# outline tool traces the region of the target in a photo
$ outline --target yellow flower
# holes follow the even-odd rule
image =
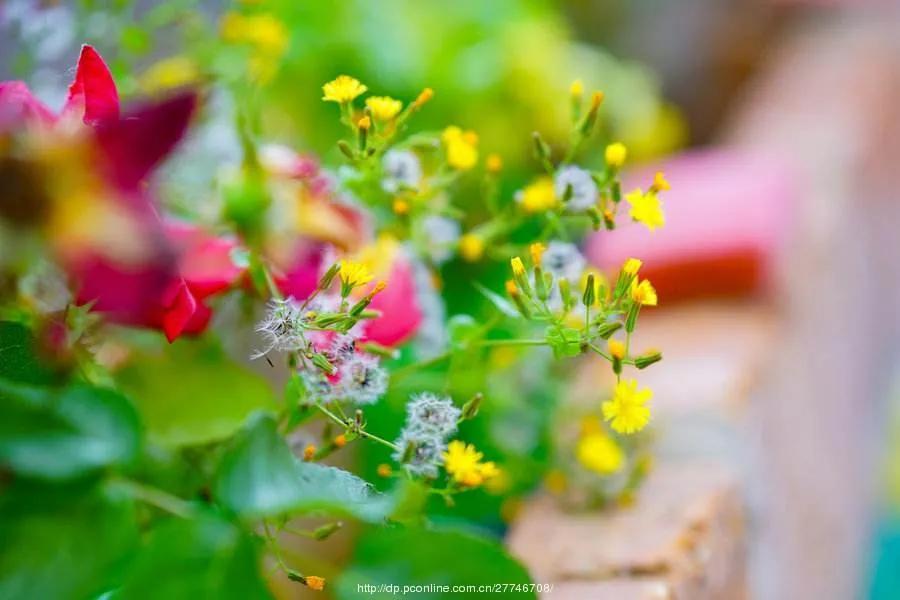
[[[191,58],[184,56],[174,56],[156,62],[146,70],[140,78],[140,85],[144,91],[152,93],[180,87],[193,83],[199,78],[200,73],[196,64]]]
[[[496,153],[493,153],[487,156],[486,163],[486,167],[488,172],[493,174],[497,174],[502,170],[503,164],[502,158]]]
[[[409,213],[410,206],[408,202],[402,199],[397,198],[393,201],[392,205],[392,209],[395,214],[400,215],[405,215]]]
[[[518,276],[523,276],[525,273],[525,268],[521,258],[517,256],[512,258],[510,262],[513,273]]]
[[[613,398],[603,403],[602,408],[604,419],[609,422],[614,431],[624,434],[630,434],[642,430],[650,420],[650,411],[646,404],[652,397],[652,391],[648,388],[638,391],[637,382],[633,379],[618,382],[615,388]]]
[[[611,337],[608,341],[608,351],[611,356],[620,360],[624,358],[626,352],[625,345],[621,342]]]
[[[620,168],[625,162],[627,158],[627,149],[625,145],[619,142],[615,142],[607,146],[605,150],[605,160],[608,165],[615,168]]]
[[[375,119],[379,121],[390,121],[399,113],[402,108],[402,102],[392,98],[384,96],[374,96],[366,99],[365,104],[370,110]]]
[[[529,213],[534,213],[543,212],[556,206],[557,200],[554,189],[554,184],[552,179],[548,177],[541,177],[530,184],[522,190],[520,198],[521,204],[524,210]]]
[[[465,486],[472,487],[480,485],[489,479],[498,475],[499,471],[493,462],[482,463],[483,454],[477,451],[475,447],[458,440],[453,440],[448,446],[447,451],[443,455],[447,472],[452,476],[454,481]]]
[[[340,75],[335,79],[323,85],[324,101],[331,101],[341,103],[349,102],[367,91],[367,87],[355,78],[345,75]]]
[[[469,233],[462,236],[459,240],[459,252],[463,259],[469,262],[475,262],[481,259],[484,253],[485,245],[484,239],[475,234]]]
[[[304,577],[304,583],[311,589],[317,591],[321,591],[325,588],[326,581],[323,577],[310,575]]]
[[[445,129],[442,135],[442,139],[445,147],[447,162],[451,167],[461,170],[467,170],[472,168],[477,163],[478,157],[477,144],[478,140],[477,136],[474,132],[468,131],[464,132],[459,127],[451,126]]]
[[[373,276],[369,270],[363,263],[347,260],[342,260],[340,263],[339,276],[344,285],[351,288],[364,285],[373,279]]]
[[[634,258],[627,259],[622,268],[622,271],[626,274],[632,276],[636,275],[642,265],[642,261],[638,259]]]
[[[660,171],[655,173],[653,183],[650,189],[656,192],[670,190],[671,186],[669,182],[665,179],[663,172]]]
[[[636,277],[631,283],[630,294],[633,301],[644,306],[656,306],[658,301],[656,290],[652,285],[649,280],[638,281]]]
[[[529,247],[529,251],[531,256],[532,262],[534,266],[540,266],[542,261],[542,256],[546,249],[545,245],[539,242],[534,242]]]
[[[624,463],[624,452],[609,436],[601,432],[596,432],[582,436],[577,444],[576,455],[579,462],[586,468],[602,475],[609,475],[621,469]]]
[[[287,47],[288,37],[287,29],[282,22],[272,15],[264,13],[251,15],[244,15],[234,12],[227,12],[220,22],[220,28],[223,39],[230,42],[245,43],[255,46],[259,50],[271,56],[280,56]]]
[[[636,189],[626,195],[626,199],[631,205],[630,215],[635,221],[643,223],[650,231],[654,231],[658,227],[662,227],[665,223],[665,218],[662,209],[661,203],[656,193],[649,191],[645,194],[641,189]]]
[[[505,280],[505,289],[508,295],[512,296],[516,296],[519,292],[518,288],[516,284],[513,280]]]
[[[582,96],[584,89],[583,83],[580,79],[576,79],[571,83],[570,88],[570,95],[579,97]]]

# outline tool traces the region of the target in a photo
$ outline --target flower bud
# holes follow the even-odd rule
[[[611,337],[615,332],[622,328],[622,323],[615,321],[608,321],[602,323],[597,326],[596,331],[597,335],[603,339],[607,339]]]
[[[463,407],[461,417],[462,420],[470,420],[477,416],[480,406],[483,400],[483,394],[477,392]]]
[[[595,279],[592,273],[587,276],[587,278],[582,298],[582,302],[585,307],[589,307],[593,305],[595,300]]]
[[[312,536],[314,540],[322,540],[326,539],[343,527],[343,523],[339,521],[323,525],[312,531]]]
[[[634,358],[635,367],[639,369],[643,369],[653,364],[662,360],[662,354],[658,351],[651,351]]]

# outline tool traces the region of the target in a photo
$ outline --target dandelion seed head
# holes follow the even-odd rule
[[[561,199],[565,197],[567,188],[571,187],[571,195],[566,205],[569,210],[576,211],[586,210],[597,202],[598,188],[589,171],[572,165],[561,168],[557,173],[554,180],[554,190],[557,197]]]
[[[431,393],[427,392],[413,395],[406,407],[407,412],[406,429],[413,431],[420,431],[432,434],[444,439],[456,432],[457,422],[461,415],[461,410],[455,406],[450,398],[445,396],[437,396]]]
[[[389,193],[394,193],[403,187],[416,189],[419,185],[423,175],[422,167],[419,159],[415,153],[407,150],[390,150],[383,157],[382,164],[385,176],[382,182],[382,188]]]
[[[404,429],[395,443],[399,448],[392,456],[394,460],[405,465],[413,475],[431,478],[437,478],[438,470],[443,461],[442,456],[446,448],[443,438],[426,432]],[[412,452],[407,451],[412,446]]]
[[[388,384],[388,374],[380,365],[380,361],[377,357],[365,354],[357,353],[338,367],[338,388],[335,392],[337,396],[359,405],[374,404],[386,392]]]
[[[265,342],[265,348],[252,354],[252,358],[259,358],[273,351],[287,352],[301,350],[304,346],[304,331],[306,327],[306,318],[298,303],[292,298],[285,299],[274,299],[269,303],[266,315],[256,326],[255,331],[261,335]]]
[[[541,265],[545,271],[552,274],[555,279],[565,278],[572,282],[579,282],[586,265],[586,260],[575,245],[567,242],[551,241],[542,255]]]

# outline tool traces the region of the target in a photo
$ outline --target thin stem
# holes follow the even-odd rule
[[[117,479],[113,483],[135,499],[151,505],[182,518],[191,518],[194,514],[194,507],[188,502],[163,490],[129,479]]]
[[[355,432],[360,436],[382,444],[396,451],[399,451],[399,446],[378,436],[361,429]],[[350,424],[320,404],[316,404],[317,408],[333,421],[346,429],[350,429]]]

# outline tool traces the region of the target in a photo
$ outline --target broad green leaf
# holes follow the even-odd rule
[[[117,392],[84,384],[74,384],[62,389],[18,385],[0,379],[0,463],[6,464],[17,474],[48,479],[63,479],[77,477],[112,465],[129,463],[136,457],[140,444],[140,425],[137,413],[127,399]]]
[[[132,503],[128,500],[99,488],[45,487],[26,487],[18,485],[0,495],[0,598],[21,599],[92,598],[116,585],[118,565],[126,559],[136,544],[138,532]]]
[[[338,599],[373,598],[396,598],[395,594],[385,590],[378,590],[378,585],[419,586],[488,585],[500,583],[526,585],[526,591],[501,590],[494,593],[460,595],[460,597],[477,597],[481,595],[497,598],[534,599],[536,595],[533,590],[527,590],[530,579],[524,568],[506,553],[501,544],[492,539],[454,530],[432,530],[411,527],[394,529],[382,528],[369,530],[358,540],[353,562],[335,583],[335,594]],[[438,590],[414,594],[417,599],[448,597]],[[367,584],[372,585],[371,592],[362,592]]]
[[[158,527],[152,533],[127,574],[122,588],[113,594],[113,598],[125,600],[139,599],[194,600],[206,598],[220,600],[247,600],[271,598],[259,574],[260,561],[257,546],[247,534],[231,523],[212,516],[204,516],[196,519],[184,520],[174,518]]]
[[[193,341],[180,341],[168,346],[162,354],[137,356],[116,378],[120,386],[135,402],[143,418],[150,440],[168,447],[203,444],[227,438],[237,431],[250,413],[258,409],[271,409],[275,407],[275,398],[267,382],[255,374],[228,359],[219,348],[206,343]]]
[[[54,373],[42,363],[35,350],[35,342],[31,332],[25,325],[12,321],[0,321],[0,378],[15,382],[35,384],[51,383],[54,379]]]
[[[254,517],[313,512],[347,514],[369,521],[381,521],[391,508],[390,498],[379,494],[366,482],[341,469],[298,460],[278,433],[273,418],[260,414],[252,417],[246,429],[236,436],[231,448],[223,457],[214,486],[214,494],[217,501],[232,512],[245,516]]]

